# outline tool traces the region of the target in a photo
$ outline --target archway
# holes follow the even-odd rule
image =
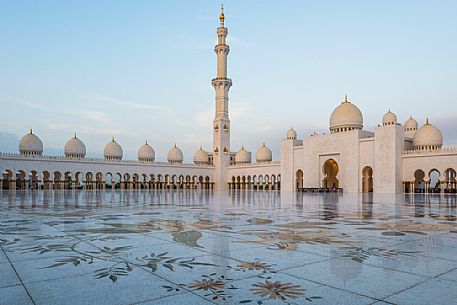
[[[456,172],[454,169],[450,168],[446,170],[444,175],[446,183],[446,187],[445,192],[450,193],[455,193],[456,191]]]
[[[366,166],[362,171],[362,177],[363,175],[362,182],[362,189],[364,193],[373,192],[373,171],[371,167],[370,166]]]
[[[324,164],[322,169],[323,171],[324,176],[323,183],[323,187],[327,189],[338,189],[339,187],[339,181],[337,177],[339,171],[339,167],[337,162],[333,159],[328,159]]]
[[[296,190],[301,191],[303,187],[303,172],[300,168],[298,171],[297,169],[296,176]]]
[[[110,189],[114,189],[114,183],[115,185],[114,178],[111,172],[107,172],[105,175],[105,188]]]
[[[415,192],[423,193],[425,190],[425,182],[424,180],[425,174],[423,170],[418,169],[418,170],[415,171],[414,176],[415,177],[414,184]]]
[[[95,176],[96,184],[96,189],[104,189],[105,187],[105,182],[103,180],[103,174],[101,172],[97,172]]]
[[[54,181],[53,179],[54,185],[54,189],[61,189],[61,176],[62,176],[60,172],[59,171],[55,171],[54,174]]]
[[[7,169],[3,172],[2,177],[3,184],[2,185],[2,189],[7,189],[12,190],[10,189],[15,189],[15,182],[13,179],[13,171],[8,169]]]
[[[440,172],[436,169],[432,169],[429,173],[429,180],[430,178],[429,185],[429,192],[434,193],[439,193],[440,191]]]

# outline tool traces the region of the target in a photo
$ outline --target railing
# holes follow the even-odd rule
[[[0,152],[0,158],[7,159],[33,160],[54,161],[54,160],[63,161],[74,161],[91,163],[108,163],[125,164],[149,166],[154,165],[170,166],[179,167],[183,166],[187,167],[204,168],[211,168],[214,166],[206,165],[198,165],[190,163],[180,163],[158,162],[144,162],[133,160],[109,160],[101,158],[82,158],[61,156],[31,155],[23,155],[16,153]]]
[[[280,165],[281,162],[279,161],[271,161],[269,162],[262,162],[250,163],[238,164],[230,165],[229,168],[234,168],[251,167],[261,167],[276,166]]]
[[[441,148],[433,150],[405,150],[402,155],[405,156],[428,155],[431,155],[448,154],[456,153],[457,155],[457,147],[441,147]]]

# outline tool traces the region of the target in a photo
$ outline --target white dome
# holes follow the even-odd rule
[[[251,153],[245,150],[243,146],[236,154],[235,157],[235,163],[238,164],[242,164],[251,163]]]
[[[78,138],[77,139],[76,134],[75,134],[73,138],[72,138],[68,141],[67,142],[64,147],[64,153],[66,157],[83,158],[85,157],[86,153],[86,147],[84,143]]]
[[[104,149],[104,153],[105,159],[112,160],[121,160],[123,156],[123,152],[122,147],[114,140],[114,136],[112,140],[112,141],[107,144]]]
[[[405,137],[410,138],[412,139],[414,136],[418,128],[418,124],[416,120],[415,120],[411,115],[409,119],[405,121],[404,125],[405,131]]]
[[[153,162],[155,159],[155,152],[154,150],[146,141],[145,144],[140,147],[138,151],[138,160],[142,162]]]
[[[20,141],[19,144],[19,151],[21,155],[42,155],[43,151],[43,144],[39,137],[32,133],[32,129],[30,129],[30,133],[23,136]]]
[[[263,145],[257,150],[256,155],[256,162],[260,163],[261,162],[271,162],[272,160],[272,152],[263,142]]]
[[[353,104],[348,100],[346,96],[344,101],[337,107],[333,111],[330,117],[330,130],[332,133],[345,131],[357,129],[362,129],[363,125],[363,116],[359,108]]]
[[[396,114],[392,112],[389,110],[383,117],[383,125],[396,125],[397,123],[397,118]]]
[[[293,139],[293,140],[297,139],[297,135],[296,131],[292,128],[290,128],[287,133],[287,139]]]
[[[182,163],[183,161],[183,154],[181,150],[175,144],[170,151],[169,151],[167,156],[168,162],[173,163]]]
[[[208,153],[200,147],[200,149],[196,151],[194,155],[193,160],[195,164],[202,164],[200,165],[206,164],[204,165],[209,164]]]
[[[429,123],[427,118],[425,125],[418,130],[415,134],[413,140],[413,145],[415,149],[427,150],[428,149],[433,150],[441,147],[443,143],[443,137],[441,131],[436,127]]]

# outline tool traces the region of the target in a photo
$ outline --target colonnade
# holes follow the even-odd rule
[[[74,174],[67,172],[62,175],[60,172],[54,172],[52,178],[50,173],[46,171],[42,173],[39,173],[34,171],[27,175],[23,170],[16,172],[14,176],[12,171],[6,170],[0,177],[0,189],[16,190],[37,189],[49,190],[53,189],[57,190],[64,189],[157,189],[214,189],[214,183],[209,176],[198,176],[171,175],[167,174],[163,175],[141,175],[135,174],[131,175],[127,173],[123,175],[118,173],[113,175],[112,173],[103,174],[99,172],[95,174],[88,172],[84,174],[79,172]]]
[[[241,190],[280,190],[280,175],[276,176],[272,174],[271,178],[267,175],[263,176],[256,176],[250,177],[252,176],[236,176],[238,177],[233,176],[231,180],[228,184],[230,190],[240,189]]]

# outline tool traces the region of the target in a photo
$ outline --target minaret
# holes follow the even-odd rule
[[[215,117],[213,121],[213,163],[215,167],[215,174],[214,179],[216,189],[223,189],[227,188],[226,172],[227,168],[230,164],[230,122],[228,114],[228,93],[232,83],[231,79],[227,78],[227,58],[229,51],[229,47],[226,43],[226,39],[228,30],[224,25],[225,18],[223,6],[221,7],[220,22],[218,29],[217,27],[218,43],[214,49],[217,56],[217,77],[212,80],[212,84],[215,90],[216,96],[215,100],[216,104],[215,111]]]

